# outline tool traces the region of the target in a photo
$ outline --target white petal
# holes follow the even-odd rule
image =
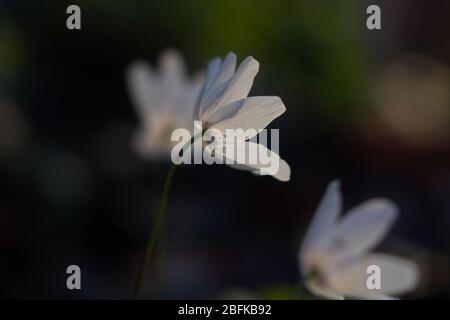
[[[336,292],[329,288],[327,288],[323,286],[319,286],[312,282],[307,282],[306,285],[309,290],[315,295],[319,297],[328,299],[333,300],[344,300],[344,296],[341,294]]]
[[[257,175],[270,175],[279,180],[285,182],[290,180],[290,175],[291,171],[289,165],[275,153],[262,144],[257,143],[250,141],[244,141],[245,149],[245,163],[240,162],[235,152],[234,156],[221,153],[225,160],[236,162],[233,164],[226,163],[234,168],[241,170],[247,170]],[[274,173],[275,167],[270,169],[270,164],[266,164],[259,161],[259,157],[259,153],[267,154],[267,157],[271,159],[273,165],[276,166],[276,162],[278,162],[278,170]],[[256,163],[250,163],[248,160],[252,158],[258,160]]]
[[[159,61],[159,65],[160,71],[163,77],[172,78],[172,80],[179,82],[183,82],[184,77],[185,73],[185,67],[183,59],[181,55],[177,51],[173,50],[165,50],[160,56]]]
[[[228,84],[232,78],[235,73],[236,63],[236,56],[234,53],[230,52],[226,57],[224,61],[221,65],[220,69],[213,81],[209,87],[204,93],[201,99],[200,104],[200,119],[204,120],[203,119],[203,114],[216,103],[224,92]]]
[[[183,60],[180,54],[173,50],[169,50],[162,53],[159,60],[159,64],[161,84],[161,93],[162,99],[160,102],[163,108],[165,108],[171,111],[175,111],[179,99],[185,92],[185,85],[187,81],[185,74],[185,68]]]
[[[290,167],[286,161],[280,158],[279,163],[279,169],[276,175],[272,176],[275,178],[283,182],[291,181],[290,180],[291,171]]]
[[[137,61],[130,65],[127,70],[127,83],[133,104],[141,119],[148,119],[152,114],[156,110],[160,109],[159,99],[160,95],[159,90],[159,86],[156,75],[152,71],[150,65],[141,61]]]
[[[275,96],[264,96],[260,97],[248,97],[235,115],[229,115],[228,119],[225,115],[223,121],[216,123],[213,127],[223,131],[226,129],[236,129],[240,128],[245,130],[250,129],[264,129],[268,124],[285,112],[286,108],[280,98]],[[227,107],[222,109],[232,111],[232,108]]]
[[[245,99],[248,95],[252,87],[254,78],[258,72],[259,68],[259,62],[252,57],[247,57],[240,65],[236,71],[234,75],[228,83],[223,93],[214,101],[212,106],[208,107],[202,117],[202,120],[209,122],[210,117],[221,108],[225,107],[229,104],[238,100]]]
[[[389,299],[391,295],[396,295],[410,291],[416,287],[418,280],[418,271],[417,266],[413,263],[404,259],[395,256],[383,254],[370,254],[354,261],[345,267],[336,270],[333,275],[329,280],[329,284],[336,290],[348,296],[370,299]],[[380,268],[381,284],[381,289],[369,289],[367,285],[367,280],[371,274],[367,272],[367,268],[372,265],[376,265]]]
[[[209,123],[220,123],[236,115],[242,107],[244,105],[245,101],[246,100],[242,99],[233,102],[224,107],[217,110],[208,120]],[[219,128],[215,125],[211,125],[213,126],[208,126],[211,128]],[[227,129],[224,125],[222,126],[218,126],[222,129]]]
[[[345,255],[349,256],[358,254],[373,248],[381,242],[391,227],[397,216],[397,207],[392,201],[385,199],[374,199],[365,202],[349,211],[341,220],[336,227],[329,243],[331,246],[329,249],[336,252],[341,256]]]
[[[386,294],[395,295],[410,291],[417,286],[419,278],[419,273],[417,265],[407,260],[395,256],[383,254],[371,254],[368,258],[366,262],[367,265],[378,265],[381,270],[381,291]]]
[[[198,77],[193,77],[191,81],[186,83],[185,84],[183,93],[178,98],[176,107],[176,111],[181,117],[185,118],[188,123],[189,127],[192,127],[192,123],[196,118],[197,112],[196,108],[200,93],[203,83],[203,77],[196,76]]]
[[[330,231],[336,223],[342,209],[342,198],[339,181],[335,180],[329,184],[325,193],[319,205],[314,214],[313,219],[303,241],[299,254],[299,258],[302,265],[304,266],[309,264],[309,259],[320,244],[322,239],[332,232]]]
[[[221,67],[221,63],[222,63],[220,58],[215,58],[208,63],[206,75],[202,89],[200,94],[199,101],[197,101],[195,114],[198,118],[196,119],[200,119],[204,111],[204,104],[202,104],[202,102],[206,93],[209,89],[212,83],[217,76],[219,72]]]
[[[285,182],[290,181],[291,170],[290,167],[286,161],[280,158],[279,161],[279,167],[278,172],[274,175],[270,175],[280,181]],[[229,165],[232,167],[239,170],[245,170],[250,171],[254,174],[257,175],[261,175],[261,172],[259,167],[257,168],[244,165]]]
[[[213,82],[216,78],[221,68],[222,62],[220,58],[215,58],[208,63],[207,72],[207,73],[204,84],[204,88],[203,89],[205,93],[210,87]]]
[[[223,62],[220,70],[213,82],[211,87],[213,88],[215,86],[224,82],[228,82],[233,76],[235,72],[236,68],[236,62],[237,58],[235,54],[233,52],[229,52],[231,53],[228,53]]]

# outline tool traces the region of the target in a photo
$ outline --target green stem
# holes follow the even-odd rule
[[[154,246],[155,246],[161,224],[165,214],[168,201],[169,192],[171,187],[176,168],[177,166],[172,162],[165,180],[163,187],[162,196],[158,212],[155,218],[150,235],[149,239],[146,246],[144,255],[143,260],[140,267],[138,276],[135,283],[133,290],[133,299],[136,300],[137,299],[144,280],[146,271],[147,271],[150,260]],[[192,137],[183,147],[179,156],[181,157],[194,142],[203,135],[203,131],[202,134]]]
[[[133,299],[137,299],[139,295],[140,290],[144,281],[146,272],[149,264],[153,249],[156,243],[158,237],[158,233],[163,219],[165,215],[167,206],[169,193],[177,166],[172,163],[169,170],[167,175],[163,186],[162,197],[160,203],[159,209],[155,218],[151,231],[150,237],[147,243],[142,263],[140,267],[139,273],[134,286],[133,293]]]

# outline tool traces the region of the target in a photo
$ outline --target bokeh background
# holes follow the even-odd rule
[[[169,163],[152,163],[138,157],[129,142],[139,123],[125,84],[125,68],[136,59],[145,59],[154,65],[161,50],[175,48],[184,54],[190,72],[201,70],[211,57],[234,51],[240,60],[251,54],[262,63],[251,95],[279,95],[287,105],[287,112],[270,126],[280,129],[280,153],[292,168],[291,182],[286,183],[221,166],[185,166],[178,170],[170,197],[167,220],[142,293],[144,298],[207,298],[245,296],[284,298],[300,279],[296,255],[301,239],[329,181],[338,177],[342,182],[346,209],[372,197],[390,197],[400,206],[400,217],[380,249],[412,259],[421,265],[422,282],[409,298],[449,299],[450,213],[450,52],[448,16],[450,4],[447,0],[349,1],[139,1],[51,1],[1,0],[0,5],[0,298],[129,299]],[[66,290],[66,266],[77,263],[82,268],[82,291]],[[382,11],[382,31],[366,30],[366,8],[370,4],[378,4]],[[82,12],[82,30],[70,32],[66,27],[66,7],[78,3]]]

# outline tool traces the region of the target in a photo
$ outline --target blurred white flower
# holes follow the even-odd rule
[[[185,128],[192,131],[193,117],[196,102],[202,86],[202,77],[195,77],[191,79],[186,76],[184,63],[179,53],[173,50],[169,50],[162,53],[159,59],[158,70],[152,70],[151,66],[144,62],[138,61],[131,64],[127,71],[127,81],[131,97],[141,123],[141,127],[135,135],[133,140],[133,144],[137,152],[145,158],[157,160],[170,157],[172,145],[170,137],[173,130],[177,128]]]
[[[407,142],[424,146],[428,148],[433,145],[446,144],[450,139],[450,68],[426,56],[406,54],[380,68],[380,73],[373,88],[372,99],[373,108],[382,125]],[[380,132],[387,132],[387,130],[376,130]],[[380,124],[376,124],[379,128]]]
[[[222,62],[220,58],[213,59],[208,65],[205,81],[196,108],[195,117],[202,122],[202,130],[220,130],[225,137],[225,129],[256,129],[256,134],[263,129],[286,110],[285,106],[279,97],[271,96],[248,97],[255,77],[259,69],[259,62],[252,57],[247,57],[236,70],[236,57],[235,53],[229,53]],[[260,143],[257,148],[250,146],[255,143],[253,137],[247,137],[246,146],[246,152],[253,152],[258,149],[264,151],[270,156],[279,159],[279,168],[277,173],[273,176],[279,180],[287,182],[290,178],[290,166],[275,153]],[[239,169],[248,170],[256,174],[263,172],[261,164],[230,165]]]
[[[313,220],[305,237],[299,253],[299,261],[306,286],[316,295],[331,299],[344,299],[344,296],[367,299],[392,299],[391,295],[397,295],[411,290],[417,285],[418,271],[415,264],[395,256],[370,252],[373,248],[381,242],[397,217],[397,208],[394,203],[386,199],[372,199],[350,210],[343,218],[339,218],[341,211],[342,202],[339,181],[333,181],[329,186],[314,216]],[[380,269],[381,287],[377,289],[369,289],[367,285],[368,274],[366,268],[371,265],[377,265]]]

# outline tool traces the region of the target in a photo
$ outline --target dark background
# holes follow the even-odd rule
[[[302,237],[326,187],[333,178],[342,180],[345,209],[373,197],[389,197],[400,206],[400,217],[381,249],[415,260],[421,266],[422,284],[408,297],[449,299],[450,211],[450,122],[449,74],[450,54],[448,17],[450,6],[448,1],[403,0],[395,1],[258,1],[0,1],[0,262],[0,298],[129,299],[168,164],[142,161],[131,148],[130,140],[139,123],[127,91],[124,75],[129,63],[140,57],[154,64],[161,51],[174,47],[184,54],[190,73],[202,69],[211,57],[234,51],[240,61],[250,54],[262,63],[250,95],[280,95],[288,111],[270,125],[280,129],[280,154],[292,167],[291,181],[286,183],[221,166],[186,166],[177,170],[168,208],[168,219],[142,293],[145,298],[205,298],[245,296],[287,298],[300,277],[296,256]],[[66,266],[77,263],[82,269],[82,291],[66,290]],[[382,12],[382,31],[366,30],[366,8],[370,4],[379,4]],[[71,31],[66,28],[66,7],[78,3],[82,12],[82,30]]]

